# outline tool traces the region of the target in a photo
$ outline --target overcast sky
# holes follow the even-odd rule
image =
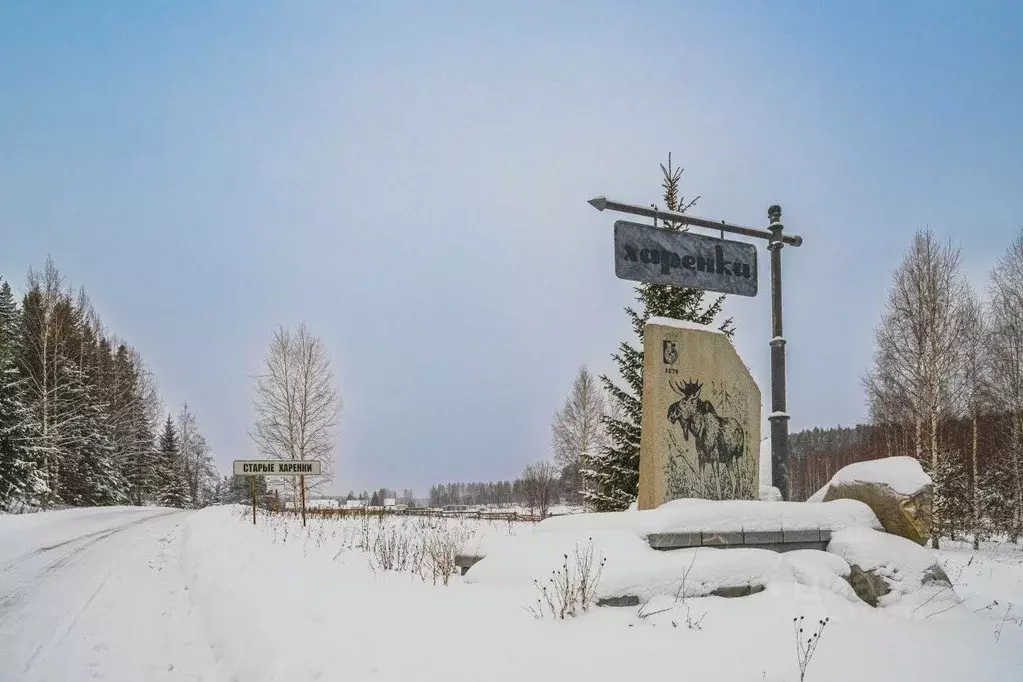
[[[891,273],[918,227],[962,241],[968,273],[977,283],[1023,223],[1023,14],[1019,3],[782,3],[580,2],[576,3],[26,2],[0,4],[0,274],[18,283],[50,253],[71,282],[86,286],[107,325],[138,348],[156,373],[168,407],[189,401],[226,472],[232,459],[254,455],[246,431],[252,419],[251,383],[273,327],[307,321],[330,348],[345,411],[338,439],[337,489],[412,486],[422,495],[433,481],[509,478],[549,452],[549,422],[580,363],[607,372],[614,347],[630,333],[623,311],[633,287],[613,275],[612,214],[595,212],[585,201],[598,194],[633,203],[661,202],[658,165],[668,154],[685,167],[684,193],[702,196],[694,215],[764,226],[768,204],[781,203],[787,229],[805,237],[804,247],[784,251],[791,428],[852,424],[866,415],[860,382]],[[736,345],[768,397],[769,294],[766,253],[761,251],[761,296],[727,303],[738,327]]]

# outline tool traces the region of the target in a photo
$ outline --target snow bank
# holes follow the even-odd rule
[[[889,609],[875,610],[822,589],[793,582],[771,582],[765,593],[739,599],[697,598],[670,611],[640,619],[637,608],[596,608],[571,621],[534,620],[524,607],[538,597],[530,581],[522,590],[465,583],[456,575],[449,586],[434,586],[404,574],[371,571],[369,555],[357,549],[342,549],[341,536],[331,539],[334,527],[359,527],[359,521],[311,520],[307,529],[293,516],[271,524],[261,513],[257,527],[239,510],[214,507],[186,514],[178,541],[169,544],[171,565],[183,567],[189,589],[175,588],[202,626],[193,636],[193,648],[212,646],[221,667],[202,679],[254,682],[343,679],[393,682],[412,679],[476,682],[484,671],[491,682],[513,682],[526,679],[657,680],[678,677],[681,663],[686,678],[732,682],[799,680],[793,648],[792,618],[801,615],[812,621],[829,615],[831,622],[807,678],[835,682],[963,682],[998,682],[1023,678],[1023,629],[1006,621],[998,643],[993,634],[1006,612],[1002,593],[995,623],[985,612],[973,613],[983,602],[923,619],[937,598],[914,615]],[[841,567],[838,557],[800,552],[769,556],[753,551],[751,564],[760,556],[810,571]],[[695,553],[692,580],[704,559],[742,555],[746,551],[704,549],[666,553],[681,574]],[[154,658],[151,675],[105,679],[185,679],[181,664],[168,673],[165,666],[179,660]],[[99,641],[79,628],[67,640],[81,640],[90,657]],[[694,619],[703,618],[700,632],[685,628],[688,606]],[[275,527],[287,524],[288,543],[273,538]],[[112,655],[135,656],[135,649],[113,649]],[[323,547],[316,547],[320,528],[327,529]],[[625,550],[653,553],[632,543]],[[494,534],[503,534],[502,524],[494,524]],[[671,605],[674,595],[659,598]]]
[[[932,483],[931,479],[923,470],[919,462],[913,457],[899,456],[855,463],[845,466],[836,473],[826,487],[833,485],[860,483],[883,483],[898,493],[909,496],[914,494],[927,485]]]
[[[839,500],[813,506],[802,502],[775,502],[738,500],[716,501],[697,499],[682,499],[669,502],[643,516],[641,530],[644,535],[654,532],[716,532],[824,529],[838,530],[855,527],[881,528],[876,516],[867,505],[855,500]]]
[[[656,597],[683,595],[689,597],[703,597],[725,588],[760,587],[795,583],[821,588],[847,598],[858,599],[841,577],[842,570],[848,575],[849,567],[840,557],[813,560],[804,553],[794,552],[795,562],[790,561],[788,555],[757,548],[720,549],[707,547],[666,551],[653,550],[644,540],[633,533],[619,530],[599,531],[589,535],[577,528],[555,532],[530,533],[512,538],[504,538],[490,547],[490,553],[468,571],[463,580],[471,584],[521,588],[534,585],[534,580],[544,584],[553,573],[564,571],[566,564],[571,575],[581,575],[577,557],[593,557],[589,565],[593,573],[600,565],[601,573],[596,593],[596,599],[633,596],[645,603]]]
[[[782,496],[780,491],[777,487],[771,486],[766,486],[760,485],[759,498],[762,501],[782,501]]]
[[[492,534],[476,537],[461,547],[461,554],[483,557],[465,575],[466,582],[525,588],[547,580],[556,572],[567,570],[577,575],[585,572],[579,558],[593,570],[603,562],[597,599],[630,596],[645,602],[656,597],[677,595],[684,574],[688,571],[685,589],[686,596],[705,596],[723,588],[759,587],[796,582],[836,594],[847,600],[858,599],[844,579],[849,573],[849,564],[840,557],[809,551],[780,554],[770,550],[749,547],[722,549],[706,547],[665,551],[651,548],[647,537],[652,533],[672,533],[841,529],[872,530],[881,526],[867,505],[851,499],[818,504],[725,500],[684,499],[669,502],[654,510],[583,514],[550,518],[515,536]]]
[[[795,581],[809,587],[816,587],[842,596],[848,601],[855,603],[860,603],[860,599],[846,580],[851,572],[849,564],[840,556],[817,550],[796,550],[782,555],[787,563],[791,566]]]
[[[883,578],[893,593],[883,598],[880,603],[891,602],[906,594],[918,590],[924,583],[945,576],[935,553],[906,538],[866,528],[851,528],[834,534],[828,546],[827,551],[840,557],[849,564]]]
[[[475,537],[461,548],[460,554],[475,556],[488,556],[490,552],[520,538],[555,533],[580,538],[611,533],[622,533],[647,544],[647,536],[653,533],[696,533],[828,529],[833,531],[858,527],[882,529],[875,515],[866,504],[855,500],[840,500],[819,504],[736,500],[718,501],[698,499],[682,499],[668,502],[654,510],[578,514],[549,518],[513,538],[492,534]]]

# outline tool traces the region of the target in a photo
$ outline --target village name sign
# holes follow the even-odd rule
[[[615,273],[621,279],[676,286],[693,287],[716,292],[745,296],[756,296],[758,288],[757,253],[754,244],[720,239],[693,233],[665,229],[619,220],[614,227],[615,255]]]
[[[305,476],[316,476],[321,475],[321,462],[317,460],[234,460],[233,465],[233,473],[237,476],[251,477],[252,513],[252,522],[256,524],[256,511],[257,501],[256,494],[255,477],[298,476],[300,480],[299,485],[301,496],[301,510],[303,527],[306,523]]]
[[[647,283],[693,288],[741,296],[756,296],[758,291],[757,250],[752,244],[723,239],[726,233],[765,240],[770,253],[771,315],[771,466],[772,485],[788,500],[788,415],[786,411],[785,343],[782,320],[781,253],[784,246],[802,246],[801,236],[784,233],[780,205],[768,207],[768,229],[742,226],[649,207],[618,202],[599,196],[587,202],[599,211],[609,210],[653,219],[653,226],[617,220],[614,227],[615,271],[618,278]],[[641,480],[640,507],[659,504],[666,496],[701,494],[705,496],[754,496],[751,467],[757,460],[759,417],[754,417],[753,403],[759,403],[759,389],[721,364],[724,350],[703,352],[703,359],[689,369],[692,375],[666,385],[674,393],[671,414],[655,415],[648,407],[647,392],[654,391],[659,397],[658,411],[669,396],[658,387],[647,386],[650,367],[645,367],[641,454]],[[683,444],[690,435],[696,439],[696,447],[672,445],[675,451],[667,463],[695,465],[696,476],[677,474],[674,483],[665,482],[661,455],[643,465],[644,442],[651,448],[663,448],[664,438],[647,434],[647,423],[656,418],[660,430],[665,429],[664,419],[683,430]],[[665,330],[662,342],[666,359],[669,347],[678,351],[685,347],[723,348],[720,343],[688,334],[674,335],[679,330]],[[712,466],[715,476],[713,495],[703,489],[707,482],[702,470]],[[721,239],[688,232],[692,226],[720,232]],[[645,364],[659,349],[648,346],[644,337]],[[658,228],[659,219],[680,230]],[[669,366],[664,373],[675,375],[680,369]],[[729,485],[717,486],[723,474]],[[721,384],[724,374],[733,377]]]

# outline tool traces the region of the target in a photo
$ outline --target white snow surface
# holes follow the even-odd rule
[[[919,462],[914,457],[899,456],[854,463],[846,466],[839,470],[822,490],[826,492],[827,488],[832,485],[862,482],[871,483],[883,483],[898,493],[905,495],[913,495],[932,482],[930,478],[923,470]],[[819,490],[814,496],[820,495],[822,500],[823,496]]]
[[[466,577],[468,582],[528,587],[537,576],[549,576],[567,563],[575,567],[576,553],[581,551],[605,559],[599,597],[634,595],[647,602],[651,597],[676,594],[682,570],[693,561],[691,586],[699,597],[719,588],[810,580],[812,585],[834,589],[841,580],[835,582],[836,562],[808,565],[804,561],[795,572],[784,556],[769,550],[750,548],[719,549],[706,548],[663,551],[650,548],[647,538],[650,533],[761,531],[809,529],[881,528],[874,514],[865,504],[850,499],[813,505],[798,502],[722,501],[683,499],[671,501],[654,510],[584,514],[551,518],[515,535],[491,534],[473,538],[462,547],[461,553],[484,558],[471,568]],[[836,594],[848,597],[849,591],[838,587]]]
[[[493,682],[691,678],[730,682],[783,682],[800,678],[793,648],[793,618],[831,619],[806,677],[834,682],[997,681],[1023,679],[1023,626],[1019,626],[1023,555],[1016,546],[989,542],[977,553],[962,545],[938,554],[954,563],[955,590],[965,600],[957,606],[939,594],[876,611],[825,583],[846,569],[832,557],[816,551],[767,556],[755,550],[682,550],[648,557],[653,571],[660,560],[679,570],[692,565],[686,585],[705,574],[768,579],[768,590],[745,598],[691,597],[676,605],[673,595],[656,597],[667,611],[643,617],[637,608],[596,608],[569,620],[535,619],[523,607],[536,602],[536,590],[499,584],[471,584],[455,575],[445,587],[409,574],[382,570],[373,556],[351,540],[391,532],[414,539],[422,524],[448,523],[450,530],[508,535],[525,531],[530,525],[483,521],[394,518],[366,524],[361,519],[310,519],[305,529],[296,517],[258,515],[255,527],[245,507],[215,507],[197,511],[115,508],[0,517],[0,680],[15,682],[141,681],[270,682],[301,680],[475,682],[482,676]],[[633,533],[608,531],[607,552],[654,554]],[[700,630],[686,628],[686,615],[702,619]]]
[[[717,328],[692,321],[680,320],[664,317],[652,317],[647,320],[646,324],[664,326],[673,328],[703,331],[720,334],[724,333]]]
[[[862,570],[872,572],[884,578],[892,590],[892,595],[885,596],[880,603],[891,602],[902,596],[920,588],[926,571],[939,563],[938,557],[930,550],[906,538],[866,528],[853,528],[835,533],[828,545],[828,552],[839,556],[850,565],[856,565]]]
[[[526,533],[512,537],[505,537],[490,546],[490,554],[470,569],[465,577],[467,583],[518,589],[529,588],[537,577],[545,578],[564,568],[566,560],[570,570],[579,575],[577,557],[592,557],[591,569],[603,563],[596,598],[635,596],[645,603],[656,597],[705,596],[720,588],[751,586],[772,586],[776,588],[797,582],[831,591],[844,598],[858,599],[841,577],[833,561],[808,559],[800,553],[795,553],[795,563],[790,562],[788,555],[757,548],[720,549],[707,547],[666,551],[655,550],[635,534],[621,531],[599,531],[592,534],[577,531],[560,533]],[[832,557],[843,565],[841,557]]]
[[[771,486],[766,486],[760,485],[759,497],[761,501],[783,501],[781,492],[777,487]]]
[[[630,513],[615,512],[587,513],[552,517],[536,524],[532,532],[538,534],[565,532],[625,531],[644,539],[651,533],[684,532],[718,532],[823,529],[837,530],[854,527],[882,528],[873,511],[864,503],[854,500],[840,500],[812,505],[802,502],[739,500],[719,501],[691,498],[670,501],[653,510],[641,510]]]

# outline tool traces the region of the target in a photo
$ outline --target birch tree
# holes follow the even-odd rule
[[[218,480],[218,475],[213,460],[210,447],[199,427],[195,416],[185,402],[177,417],[177,425],[180,454],[184,471],[185,480],[191,501],[196,507],[206,506],[212,502],[212,492]]]
[[[1010,416],[1011,431],[1010,446],[1005,454],[1010,481],[1002,482],[1008,486],[1009,520],[1008,534],[1013,541],[1017,541],[1023,529],[1023,357],[1023,234],[1019,234],[990,274],[991,321],[990,342],[993,388],[1000,408]]]
[[[71,336],[75,323],[71,294],[51,257],[47,259],[42,272],[30,268],[28,276],[28,289],[22,305],[23,338],[20,368],[25,381],[26,404],[32,415],[35,434],[33,449],[38,454],[45,490],[40,497],[44,507],[58,501],[59,484],[65,452],[63,444],[77,417],[71,407],[69,378],[73,373],[70,366]]]
[[[588,481],[580,476],[580,472],[591,458],[607,445],[606,430],[603,422],[606,406],[603,392],[597,381],[585,366],[580,366],[570,392],[561,408],[555,412],[551,426],[552,448],[554,459],[560,468],[569,485],[567,490],[573,502],[585,495],[588,488]]]
[[[333,474],[332,470],[335,435],[341,412],[341,401],[333,382],[329,357],[321,339],[302,322],[295,331],[279,327],[273,334],[264,360],[262,373],[255,377],[255,405],[256,418],[250,435],[260,454],[270,459],[293,460],[320,460],[322,475],[306,481],[307,490],[328,486]],[[290,480],[293,495],[298,498],[298,476]]]
[[[941,419],[955,414],[962,407],[961,378],[961,347],[964,331],[963,307],[966,298],[959,249],[950,243],[939,244],[932,232],[925,230],[916,233],[909,251],[895,271],[882,319],[875,333],[876,345],[872,368],[865,379],[873,419],[898,423],[911,422],[914,430],[915,455],[935,475],[939,470],[940,447],[938,426]],[[939,546],[936,534],[932,542]],[[940,518],[934,521],[940,527]]]
[[[546,518],[552,505],[557,500],[558,472],[552,461],[541,461],[527,466],[522,473],[521,482],[524,497],[532,513],[538,513],[541,519]]]
[[[970,472],[970,528],[973,534],[973,547],[978,550],[982,532],[982,501],[980,487],[980,459],[979,418],[991,405],[990,384],[991,378],[988,348],[989,333],[981,304],[972,288],[966,286],[963,310],[963,335],[961,349],[964,406],[970,423],[970,448],[969,452]]]

